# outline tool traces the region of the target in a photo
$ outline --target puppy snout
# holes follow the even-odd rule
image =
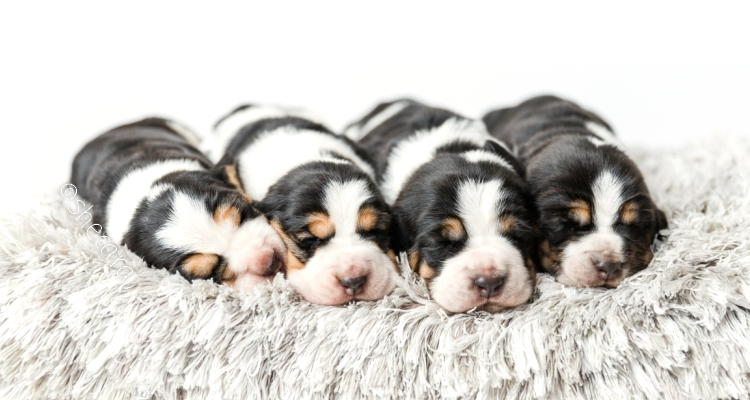
[[[358,293],[362,292],[363,285],[367,282],[367,274],[362,276],[349,278],[340,279],[340,283],[345,289],[346,293],[350,296],[354,296]]]
[[[258,265],[258,269],[263,276],[270,276],[276,274],[280,270],[283,263],[280,256],[274,253],[276,252],[271,252],[259,257],[257,261]]]
[[[620,273],[622,269],[622,263],[614,261],[601,261],[595,263],[595,269],[596,267],[598,277],[603,280],[608,280],[617,277]]]
[[[496,277],[482,276],[474,279],[474,284],[479,290],[480,294],[484,297],[489,298],[498,293],[502,290],[502,287],[505,282],[505,277]]]

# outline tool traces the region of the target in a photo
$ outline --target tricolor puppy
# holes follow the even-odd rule
[[[287,245],[286,270],[289,283],[309,302],[326,305],[342,304],[354,300],[377,300],[391,292],[395,285],[395,256],[388,246],[390,218],[387,207],[373,180],[373,169],[362,152],[349,140],[332,132],[304,112],[265,106],[247,106],[238,108],[217,123],[213,137],[206,144],[204,151],[215,160],[221,158],[219,165],[236,166],[237,176],[244,190],[250,197],[259,200],[259,205]]]
[[[179,273],[188,279],[209,279],[240,288],[249,288],[272,277],[283,265],[284,243],[261,212],[255,208],[231,182],[235,174],[230,168],[211,169],[212,163],[190,143],[196,141],[191,132],[175,122],[158,118],[150,118],[113,129],[92,140],[75,156],[72,169],[72,182],[82,197],[93,203],[92,222],[103,227],[103,232],[115,243],[122,243],[152,266]]]
[[[616,287],[624,279],[646,268],[653,256],[651,245],[656,234],[667,227],[665,215],[654,205],[639,169],[621,149],[608,124],[596,115],[568,101],[551,96],[544,96],[531,99],[515,107],[492,111],[484,117],[484,121],[494,136],[511,144],[519,154],[519,159],[526,169],[526,178],[539,216],[543,237],[539,244],[542,268],[555,276],[558,281],[567,285]]]
[[[379,105],[361,120],[349,126],[346,133],[367,150],[375,161],[379,180],[386,202],[392,205],[394,250],[409,252],[409,264],[428,282],[433,299],[447,311],[462,312],[475,308],[492,312],[526,303],[532,294],[535,282],[533,254],[534,254],[533,217],[527,206],[528,199],[520,167],[504,145],[489,135],[481,121],[470,120],[447,110],[432,108],[408,99]]]

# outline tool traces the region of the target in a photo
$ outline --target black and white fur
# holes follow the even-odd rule
[[[291,285],[309,302],[327,305],[341,304],[354,300],[377,300],[391,292],[395,285],[395,257],[388,247],[390,218],[387,206],[373,180],[373,167],[353,142],[332,132],[307,112],[260,105],[245,105],[236,109],[216,124],[214,136],[206,141],[203,150],[221,165],[235,165],[244,191],[259,202],[259,207],[264,211],[287,245],[287,277]]]
[[[470,120],[447,110],[429,107],[411,100],[401,100],[381,104],[359,121],[349,126],[345,133],[351,138],[356,139],[375,161],[378,179],[386,201],[392,205],[393,223],[392,233],[394,250],[409,253],[410,266],[427,280],[433,299],[446,310],[457,313],[479,308],[492,312],[526,303],[532,294],[535,282],[533,253],[534,243],[533,229],[534,219],[527,206],[528,200],[520,166],[504,145],[489,135],[481,121]]]
[[[86,144],[74,159],[71,180],[82,197],[93,204],[92,222],[99,225],[112,242],[123,244],[140,256],[151,266],[179,273],[191,280],[199,278],[208,279],[246,289],[269,279],[283,266],[284,244],[262,213],[249,202],[238,189],[230,184],[226,170],[217,168],[191,143],[197,143],[194,135],[180,124],[162,118],[149,118],[112,129]]]
[[[653,256],[650,245],[660,230],[667,228],[666,216],[653,202],[640,171],[623,150],[608,124],[595,114],[571,102],[552,96],[541,96],[526,101],[517,106],[490,112],[483,119],[493,136],[509,143],[515,148],[526,171],[526,177],[538,213],[543,237],[540,243],[541,266],[556,277],[558,281],[567,285],[616,287],[624,279],[646,268]]]

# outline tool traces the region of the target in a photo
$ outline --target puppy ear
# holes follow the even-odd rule
[[[489,151],[497,155],[507,162],[512,166],[514,171],[522,178],[525,176],[525,170],[517,160],[516,157],[509,152],[508,149],[499,143],[493,140],[487,140],[484,146],[485,150]]]
[[[243,195],[247,201],[252,203],[252,200],[249,195],[245,192],[233,158],[227,153],[213,168],[210,172],[212,176],[221,181],[231,188],[239,190]]]
[[[668,224],[667,219],[665,213],[661,210],[657,208],[655,208],[655,214],[654,212],[655,222],[655,229],[657,236],[661,238],[661,235],[659,235],[659,232],[664,229],[668,229]]]

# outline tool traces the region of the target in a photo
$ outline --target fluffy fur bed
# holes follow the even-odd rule
[[[180,277],[147,268],[136,256],[124,249],[118,250],[134,271],[108,266],[95,241],[88,237],[58,198],[23,214],[7,217],[0,224],[0,399],[88,399],[435,398],[604,399],[627,398],[749,398],[750,384],[750,140],[723,136],[672,151],[632,149],[630,154],[640,163],[657,203],[667,212],[671,224],[667,241],[659,246],[652,265],[614,290],[565,288],[542,274],[534,303],[505,313],[447,315],[429,301],[424,286],[407,271],[397,291],[380,302],[336,307],[313,306],[301,300],[280,277],[249,295],[203,281],[191,284]]]

